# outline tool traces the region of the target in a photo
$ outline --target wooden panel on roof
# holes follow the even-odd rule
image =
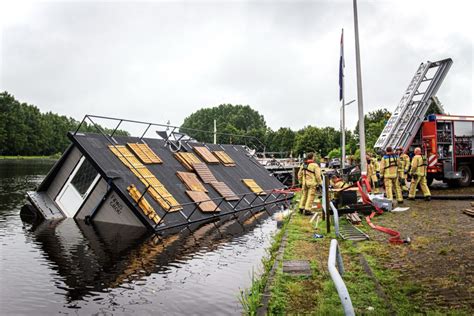
[[[189,190],[194,191],[208,192],[207,190],[197,177],[196,174],[189,172],[183,172],[179,171],[176,173],[178,177],[186,186]]]
[[[130,168],[131,168],[132,165],[134,168],[143,168],[144,166],[135,156],[132,152],[131,152],[123,145],[109,145],[109,149],[121,160],[124,165]]]
[[[127,143],[127,145],[144,164],[147,164],[162,163],[162,161],[153,151],[147,144],[141,143]]]
[[[155,225],[156,224],[160,221],[160,217],[142,194],[138,190],[135,186],[136,185],[131,184],[127,189],[130,195],[134,201],[138,203],[138,205],[144,214],[149,218],[154,221]]]
[[[247,187],[253,192],[259,195],[266,195],[266,192],[256,183],[254,179],[242,179],[242,180]]]
[[[185,191],[188,195],[195,203],[199,203],[198,208],[203,212],[216,212],[220,211],[220,210],[214,202],[214,201],[210,200],[209,196],[204,192],[196,191]]]
[[[192,153],[186,152],[180,152],[174,154],[175,157],[187,170],[191,171],[195,170],[193,168],[193,164],[197,163],[201,163],[201,162],[197,156]]]
[[[213,151],[213,154],[226,166],[236,166],[235,161],[224,151]]]
[[[217,182],[217,180],[212,173],[209,168],[205,163],[197,163],[193,164],[194,169],[199,176],[203,182],[209,184],[213,182]]]
[[[222,182],[211,182],[211,184],[216,191],[223,197],[226,199],[224,200],[230,201],[239,200],[239,197],[228,187],[226,183]]]
[[[211,152],[207,147],[199,146],[193,148],[196,153],[206,162],[212,164],[218,164],[219,162],[219,161]]]
[[[148,192],[163,209],[167,211],[177,211],[183,208],[176,199],[171,195],[160,181],[153,175],[149,169],[140,162],[138,160],[124,145],[110,145],[109,147],[112,152],[130,169],[133,174],[135,174],[146,187],[150,186]]]
[[[150,188],[148,190],[149,193],[160,205],[164,210],[172,212],[182,209],[181,205],[177,201],[161,183],[156,178],[152,179],[147,179],[141,178],[142,183],[146,186],[150,185]]]
[[[147,179],[156,177],[144,166],[140,168],[130,168],[131,171],[139,178],[145,178]]]

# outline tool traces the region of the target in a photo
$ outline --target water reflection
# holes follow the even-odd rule
[[[239,290],[250,286],[252,271],[256,269],[271,240],[270,236],[276,230],[275,223],[264,211],[256,215],[257,219],[248,213],[239,215],[238,220],[221,220],[203,225],[199,224],[159,236],[138,229],[98,223],[89,225],[69,219],[36,223],[25,222],[20,219],[20,209],[25,202],[25,191],[36,189],[55,161],[33,160],[0,161],[0,315],[53,315],[58,313],[88,315],[133,314],[203,314],[210,315],[241,314],[241,306],[238,299]]]
[[[0,160],[0,219],[4,219],[6,215],[15,210],[20,205],[23,203],[26,191],[35,189],[40,183],[55,161],[53,160]]]
[[[60,284],[58,288],[65,291],[66,300],[70,307],[74,301],[82,300],[86,297],[98,292],[106,292],[116,288],[126,288],[130,285],[144,280],[152,274],[165,275],[172,271],[186,266],[186,262],[205,257],[207,253],[212,252],[222,246],[232,247],[233,243],[240,243],[239,238],[267,218],[268,214],[264,211],[252,214],[248,212],[233,219],[223,219],[210,223],[191,226],[180,231],[163,235],[154,235],[143,229],[130,226],[122,226],[98,222],[89,224],[71,219],[65,219],[35,223],[26,228],[26,232],[43,251],[47,259],[52,263],[52,267],[62,278],[64,285]],[[219,280],[225,282],[233,282],[232,278]]]

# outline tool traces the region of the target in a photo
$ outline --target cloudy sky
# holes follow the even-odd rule
[[[186,116],[201,108],[215,106],[223,103],[247,104],[263,114],[270,128],[288,127],[298,129],[308,125],[339,127],[338,66],[341,27],[345,31],[346,87],[346,101],[356,98],[354,40],[352,5],[351,0],[274,1],[27,1],[0,1],[0,90],[6,90],[21,101],[36,105],[43,111],[51,111],[81,119],[85,113],[128,118],[180,125]],[[415,1],[405,0],[365,1],[359,0],[359,23],[361,46],[364,111],[370,111],[383,107],[394,109],[420,63],[452,57],[454,63],[438,94],[447,111],[453,114],[474,115],[473,91],[473,29],[471,1]],[[347,107],[347,127],[353,130],[357,120],[357,107],[355,103]]]

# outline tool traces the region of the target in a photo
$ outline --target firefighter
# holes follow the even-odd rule
[[[413,200],[415,199],[416,189],[419,184],[424,196],[425,200],[428,201],[431,199],[431,194],[427,184],[427,178],[426,180],[427,171],[427,167],[426,158],[421,155],[421,148],[417,147],[414,152],[415,155],[412,160],[411,165],[410,174],[412,178],[409,192],[408,199]]]
[[[406,154],[403,151],[403,147],[398,147],[397,149],[397,153],[398,157],[400,160],[400,167],[398,170],[398,180],[400,183],[401,188],[402,186],[402,191],[408,192],[407,182],[407,178],[408,170],[410,170],[410,157]]]
[[[335,189],[341,189],[349,187],[349,184],[348,184],[341,179],[341,178],[336,175],[332,175],[330,179],[330,185]]]
[[[395,189],[396,197],[397,201],[399,204],[403,203],[403,198],[402,193],[398,179],[398,169],[400,165],[398,156],[394,153],[392,147],[386,147],[386,153],[383,157],[380,166],[380,174],[384,181],[385,190],[387,198],[391,200],[393,199],[393,189]]]
[[[374,194],[379,193],[379,186],[377,174],[378,164],[376,157],[372,157],[369,155],[367,155],[367,176],[370,181],[371,186]]]
[[[316,188],[322,184],[321,174],[321,170],[319,166],[314,162],[313,157],[314,157],[313,153],[309,153],[306,159],[303,164],[300,168],[298,174],[298,179],[302,186],[301,199],[300,197],[299,209],[300,213],[311,213],[312,206],[316,193]]]

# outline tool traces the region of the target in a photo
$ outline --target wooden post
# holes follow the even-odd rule
[[[323,176],[323,187],[324,187],[323,191],[324,197],[323,199],[325,204],[324,207],[326,211],[326,223],[327,233],[330,233],[330,208],[329,189],[329,179],[327,176]]]

